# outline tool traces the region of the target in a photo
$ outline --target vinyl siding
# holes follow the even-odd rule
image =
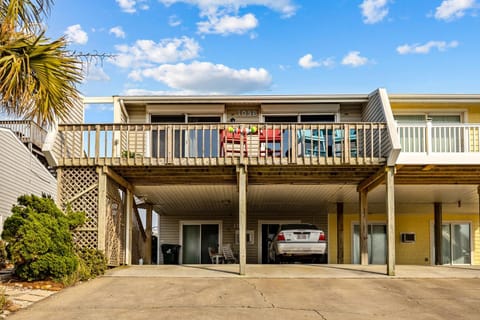
[[[40,195],[44,193],[48,194],[55,198],[57,191],[57,185],[55,179],[37,159],[10,130],[0,128],[0,144],[4,150],[8,150],[8,152],[3,152],[0,158],[0,214],[1,218],[0,225],[2,231],[5,218],[11,215],[11,209],[20,195],[27,194],[33,194]]]
[[[360,105],[341,105],[340,108],[340,122],[361,122],[362,120],[362,106]]]
[[[59,122],[61,124],[83,124],[84,122],[84,107],[83,103],[77,103],[74,107],[69,109],[67,114],[64,119]]]

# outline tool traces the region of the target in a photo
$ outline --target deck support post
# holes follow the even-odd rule
[[[107,232],[106,224],[107,210],[110,208],[107,208],[107,176],[104,171],[102,167],[97,167],[98,181],[98,205],[97,227],[97,249],[105,254],[106,244],[106,230]]]
[[[386,182],[386,201],[387,223],[387,241],[388,245],[387,268],[387,275],[391,276],[395,275],[395,217],[395,208],[394,185],[394,181],[395,167],[391,166],[386,168],[385,178]]]
[[[145,259],[144,263],[147,264],[151,264],[152,262],[152,216],[153,206],[149,203],[146,208],[146,225],[145,232],[146,236],[145,245]]]
[[[343,220],[344,216],[344,203],[342,202],[337,202],[337,263],[339,264],[343,264],[344,262],[344,230],[344,224]]]
[[[434,230],[435,258],[435,265],[442,265],[443,263],[442,252],[442,203],[438,202],[434,202]]]
[[[359,216],[360,222],[360,261],[361,265],[368,265],[368,219],[367,215],[368,213],[368,201],[367,197],[368,193],[367,190],[360,190],[359,193],[360,213],[359,211],[360,218]]]
[[[247,200],[246,196],[247,188],[246,167],[241,165],[237,167],[238,182],[239,196],[239,275],[245,275],[246,270],[246,225],[247,221],[246,217],[247,213]]]
[[[133,203],[134,201],[133,192],[127,188],[126,193],[126,239],[126,246],[125,244],[126,252],[125,251],[126,257],[125,262],[128,266],[132,264],[132,260],[133,228]]]

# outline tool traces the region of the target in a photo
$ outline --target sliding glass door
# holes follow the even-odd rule
[[[443,264],[471,264],[471,244],[470,223],[449,223],[442,225],[442,254]]]
[[[204,264],[211,263],[208,248],[211,247],[217,250],[220,244],[220,224],[186,223],[182,224],[182,264]]]
[[[369,264],[386,264],[387,246],[386,224],[368,224],[368,248]],[[357,224],[354,225],[353,240],[353,264],[360,264],[360,226]]]

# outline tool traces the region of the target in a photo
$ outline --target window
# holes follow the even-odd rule
[[[398,124],[398,131],[403,152],[426,152],[431,150],[433,152],[462,152],[468,143],[468,134],[462,126],[456,125],[462,123],[462,116],[459,114],[445,115],[424,113],[426,114],[407,114],[395,115],[394,117]],[[431,127],[427,127],[427,120],[431,121]],[[428,140],[431,145],[426,145]]]
[[[331,114],[318,114],[316,115],[301,115],[300,118],[300,122],[335,122],[335,115]]]
[[[395,120],[400,124],[417,123],[422,123],[428,121],[426,120],[431,120],[433,124],[440,123],[461,123],[461,115],[457,114],[458,115],[446,115],[424,114],[416,114],[412,115],[404,114],[398,115],[394,115]]]
[[[281,115],[279,116],[277,115],[273,116],[265,116],[264,118],[266,123],[294,123],[298,121],[298,117],[295,115]]]

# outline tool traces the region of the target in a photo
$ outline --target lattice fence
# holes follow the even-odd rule
[[[105,256],[106,256],[108,265],[117,266],[125,263],[125,243],[126,201],[126,193],[124,189],[111,179],[108,179],[107,186],[107,201],[106,224],[106,233]]]
[[[78,229],[74,234],[74,238],[77,244],[83,247],[97,248],[98,222],[98,175],[94,167],[75,167],[73,168],[63,168],[58,182],[60,186],[58,198],[62,208],[64,211],[68,203],[74,211],[82,211],[86,213],[86,223]]]

